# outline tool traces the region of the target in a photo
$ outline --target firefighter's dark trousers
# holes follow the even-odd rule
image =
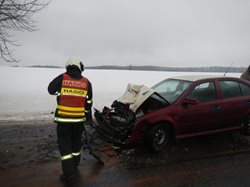
[[[72,175],[75,171],[80,162],[81,146],[82,145],[81,138],[83,130],[83,123],[57,123],[57,140],[58,146],[61,156],[61,161],[63,173],[66,176]]]

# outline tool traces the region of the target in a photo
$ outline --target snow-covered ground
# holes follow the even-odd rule
[[[53,118],[53,114],[50,113],[56,108],[56,97],[48,94],[47,87],[51,80],[60,74],[64,72],[64,69],[42,68],[12,67],[0,67],[0,120],[22,120],[35,119],[40,120]],[[138,71],[116,70],[85,70],[83,75],[89,78],[92,83],[94,95],[94,108],[101,109],[105,106],[110,106],[114,100],[121,96],[125,90],[128,83],[142,84],[146,86],[150,87],[162,80],[166,78],[179,75],[198,74],[206,74],[223,75],[223,73],[214,73],[170,72],[148,71]],[[241,73],[228,73],[227,76],[239,77]]]

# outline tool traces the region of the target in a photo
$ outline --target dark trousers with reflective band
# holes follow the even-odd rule
[[[83,123],[57,123],[57,140],[58,146],[61,156],[61,161],[63,173],[65,175],[70,175],[74,173],[80,161],[80,155],[81,147],[82,143],[81,140],[83,129]]]

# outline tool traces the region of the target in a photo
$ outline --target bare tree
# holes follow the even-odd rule
[[[31,19],[33,15],[48,5],[49,2],[41,2],[38,0],[0,0],[0,58],[7,62],[15,62],[19,61],[17,59],[13,57],[12,51],[10,50],[10,46],[18,46],[18,44],[13,40],[12,39],[12,35],[9,33],[12,31],[29,31],[31,32],[36,30],[37,28],[36,23],[35,21]]]

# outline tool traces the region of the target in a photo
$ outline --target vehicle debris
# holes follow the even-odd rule
[[[143,85],[128,84],[125,93],[119,98],[112,103],[111,108],[104,106],[102,111],[95,109],[94,113],[96,121],[97,122],[92,124],[99,136],[108,142],[114,143],[114,145],[121,146],[126,146],[127,142],[126,141],[128,137],[132,133],[133,129],[139,118],[145,114],[170,104],[158,94],[154,90]]]

